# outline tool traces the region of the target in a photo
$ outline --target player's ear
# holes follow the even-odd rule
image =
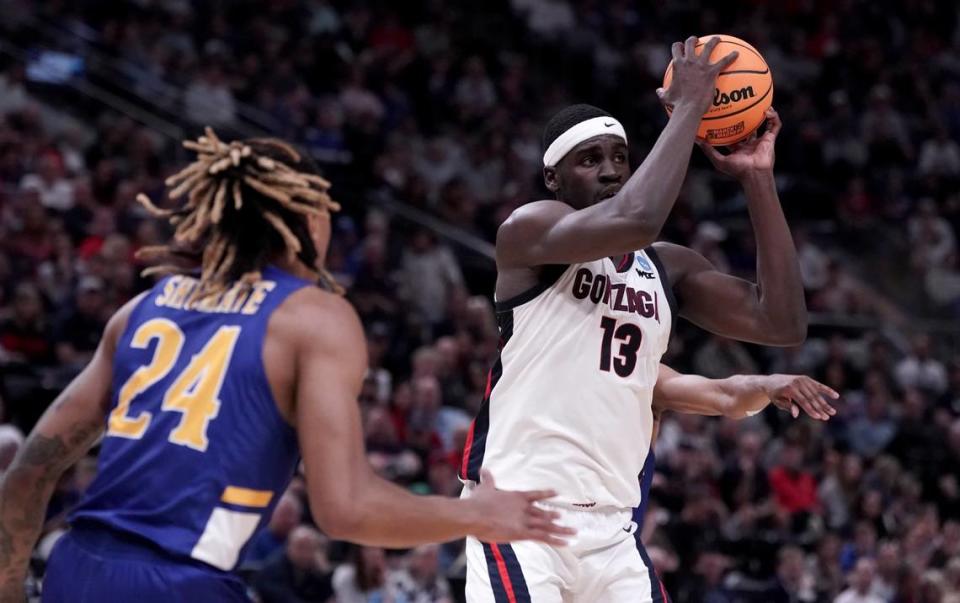
[[[544,183],[547,189],[555,193],[558,191],[559,187],[557,176],[557,171],[556,167],[547,166],[543,168]]]

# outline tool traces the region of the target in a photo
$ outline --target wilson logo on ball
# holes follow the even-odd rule
[[[715,94],[713,102],[713,106],[717,107],[731,103],[755,97],[755,93],[752,86],[747,86],[742,88],[733,90],[728,93],[722,92],[718,89],[715,90]]]

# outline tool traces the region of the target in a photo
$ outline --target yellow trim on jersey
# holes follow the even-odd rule
[[[226,503],[244,506],[261,508],[269,505],[273,495],[273,491],[264,491],[232,486],[227,486],[222,494],[221,501]]]

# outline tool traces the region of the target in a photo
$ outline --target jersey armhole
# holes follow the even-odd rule
[[[566,271],[570,265],[545,265],[538,276],[538,283],[529,289],[504,301],[495,301],[495,309],[497,313],[509,311],[534,299],[555,284]]]

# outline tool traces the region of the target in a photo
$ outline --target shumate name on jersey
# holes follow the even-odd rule
[[[524,294],[496,305],[501,335],[499,356],[489,376],[484,403],[469,432],[461,468],[461,479],[477,481],[481,466],[492,471],[501,489],[555,489],[560,502],[590,508],[633,508],[641,502],[639,479],[648,452],[652,428],[652,397],[661,358],[668,345],[675,310],[672,292],[654,250],[650,248],[614,260],[609,258],[567,266],[547,266],[542,271],[540,284]]]
[[[71,523],[104,527],[140,537],[176,557],[196,559],[221,570],[233,570],[255,530],[265,523],[293,475],[299,456],[295,430],[280,416],[266,377],[261,354],[270,315],[292,292],[312,284],[270,266],[250,289],[236,286],[222,294],[198,302],[191,295],[198,282],[189,276],[170,276],[159,282],[134,308],[118,344],[113,364],[112,405],[99,457],[98,474],[70,519]]]

